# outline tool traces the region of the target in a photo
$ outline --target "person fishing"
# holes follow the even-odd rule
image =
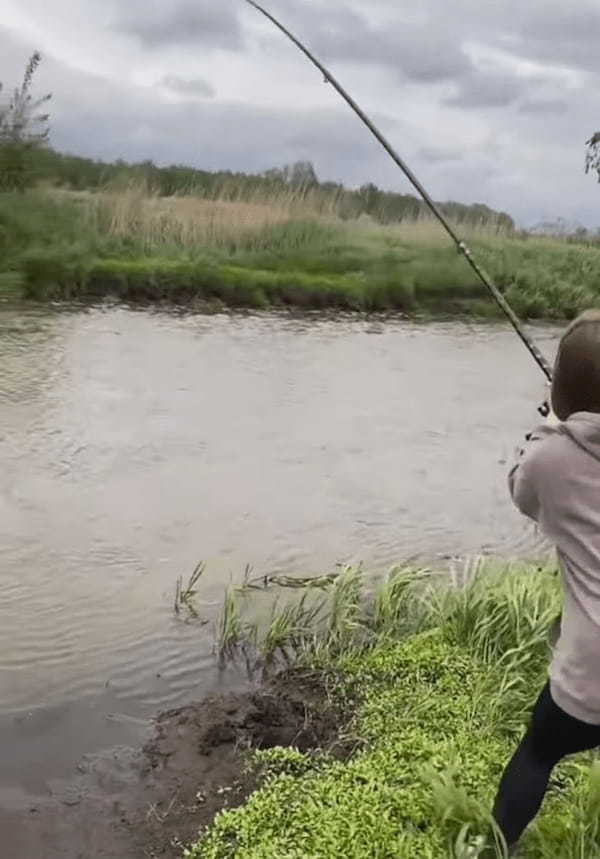
[[[509,476],[510,493],[519,511],[536,522],[556,547],[564,590],[564,607],[547,680],[535,704],[527,731],[503,774],[492,813],[509,849],[509,855],[514,855],[520,837],[540,809],[553,768],[564,757],[600,746],[600,309],[583,312],[566,330],[560,341],[551,386],[551,414],[547,422],[529,435]]]
[[[245,1],[273,23],[310,61],[362,121],[415,188],[435,218],[440,222],[469,266],[502,311],[551,386],[551,412],[546,403],[538,410],[550,420],[528,436],[519,460],[510,473],[509,482],[513,498],[520,511],[535,521],[556,546],[564,584],[564,608],[548,679],[536,703],[525,735],[503,774],[493,810],[494,818],[512,854],[523,832],[541,806],[553,768],[563,757],[600,746],[600,310],[588,311],[571,323],[560,342],[554,370],[524,329],[504,295],[472,253],[412,171],[370,119],[325,66],[279,20],[255,0]],[[483,857],[477,844],[473,856]]]

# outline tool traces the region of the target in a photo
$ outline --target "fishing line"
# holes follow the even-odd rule
[[[325,66],[310,52],[306,46],[269,12],[254,0],[245,1],[268,19],[294,43],[319,70],[323,75],[326,83],[330,83],[358,116],[400,168],[434,215],[448,233],[455,244],[458,251],[462,255],[511,323],[515,331],[545,376],[549,383],[552,379],[552,370],[547,360],[532,340],[528,337],[520,321],[493,280],[474,258],[471,251],[455,231],[426,190],[408,166],[370,119]]]

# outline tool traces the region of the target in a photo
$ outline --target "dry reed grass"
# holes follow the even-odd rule
[[[364,214],[349,223],[354,233],[361,234],[368,240],[382,242],[391,247],[402,245],[418,247],[447,247],[453,243],[439,221],[432,216],[423,215],[414,219],[407,219],[391,224],[380,224],[370,216]],[[501,221],[489,221],[476,224],[463,224],[448,217],[448,222],[461,238],[468,241],[490,241],[495,242],[512,239],[512,235]]]
[[[131,183],[125,188],[108,188],[100,193],[75,192],[75,196],[85,204],[87,218],[100,233],[111,236],[132,239],[147,247],[170,245],[191,249],[197,247],[227,248],[241,240],[247,240],[254,233],[263,232],[291,221],[326,221],[336,219],[334,199],[317,192],[304,195],[291,191],[273,193],[267,198],[263,192],[243,200],[230,189],[223,189],[224,196],[209,198],[194,195],[163,197],[150,193],[144,183]]]
[[[125,186],[109,187],[98,193],[53,190],[51,194],[83,202],[89,225],[103,235],[132,239],[147,248],[168,245],[189,249],[198,248],[230,248],[241,242],[252,249],[252,235],[261,235],[256,245],[262,249],[265,245],[265,232],[291,222],[313,222],[336,227],[354,243],[370,245],[375,243],[388,245],[448,246],[449,239],[443,228],[435,219],[425,216],[388,225],[379,224],[373,217],[364,214],[352,220],[341,219],[338,209],[338,196],[318,190],[303,192],[291,189],[266,192],[263,188],[250,195],[232,185],[224,186],[217,197],[205,197],[193,195],[164,197],[151,193],[143,182],[131,182]],[[500,224],[488,222],[473,226],[453,224],[456,230],[466,239],[494,239],[507,234]]]

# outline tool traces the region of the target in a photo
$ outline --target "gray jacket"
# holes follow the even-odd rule
[[[536,521],[544,533],[556,546],[563,579],[564,603],[560,632],[550,669],[550,685],[553,699],[565,712],[582,721],[600,725],[600,414],[581,412],[570,415],[567,421],[554,425],[546,424],[538,428],[529,436],[517,462],[509,474],[509,484],[513,500],[522,513]]]

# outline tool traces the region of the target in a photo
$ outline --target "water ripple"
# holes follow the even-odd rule
[[[148,708],[170,704],[215,682],[211,627],[226,584],[251,563],[258,572],[318,573],[344,561],[363,561],[366,567],[383,568],[408,557],[433,560],[483,551],[506,556],[541,553],[544,544],[511,508],[505,488],[509,456],[534,418],[544,388],[526,352],[506,327],[455,323],[423,325],[396,320],[289,318],[279,315],[205,317],[128,311],[120,308],[58,314],[2,308],[0,322],[0,714],[85,701],[125,702],[131,718],[149,714]],[[206,628],[175,621],[172,606],[176,577],[190,572],[200,557],[208,562],[202,586]],[[557,332],[549,328],[538,331],[553,349]],[[53,728],[59,735],[69,720]]]

